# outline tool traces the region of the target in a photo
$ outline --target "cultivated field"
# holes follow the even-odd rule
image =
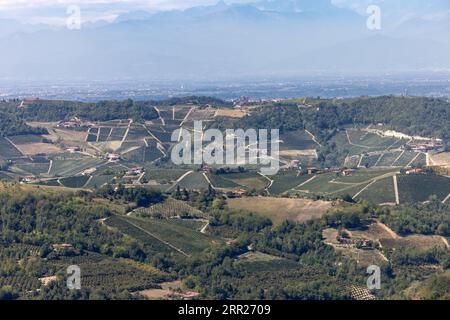
[[[248,198],[227,199],[227,203],[230,208],[253,212],[269,218],[276,223],[280,223],[285,220],[289,220],[301,222],[321,217],[328,211],[333,208],[332,202],[324,201],[315,201],[307,199],[292,199],[284,198],[262,197],[252,197]]]

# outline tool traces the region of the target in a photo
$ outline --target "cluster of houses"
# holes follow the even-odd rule
[[[119,154],[112,153],[108,153],[105,155],[105,159],[111,162],[116,162],[120,160],[121,159],[121,155]]]
[[[297,169],[303,172],[302,173],[310,175],[314,174],[331,173],[335,173],[340,174],[343,176],[349,176],[357,172],[357,169],[333,167],[320,169],[316,167],[310,167],[302,168],[299,160],[293,160],[288,164],[280,168],[285,171],[295,169]]]
[[[27,183],[34,183],[38,182],[38,178],[35,176],[25,176],[22,180],[22,182]]]
[[[410,169],[405,172],[406,175],[420,174],[424,174],[427,172],[424,169],[420,168],[412,168],[414,169]]]
[[[94,124],[88,121],[83,120],[77,117],[73,117],[75,118],[71,118],[70,120],[60,121],[57,125],[58,128],[72,128],[89,127],[94,125]]]
[[[89,176],[96,172],[98,170],[94,167],[92,168],[90,168],[83,171],[81,173],[82,176]]]
[[[81,151],[81,147],[77,146],[74,146],[66,148],[66,152],[67,151],[71,153],[79,152]]]
[[[405,145],[404,148],[406,150],[410,150],[418,152],[440,151],[444,148],[443,144],[439,142],[425,142],[423,143],[413,143]]]
[[[136,167],[134,168],[133,168],[127,171],[126,174],[128,176],[135,176],[140,175],[144,173],[145,173],[145,168],[143,167]]]

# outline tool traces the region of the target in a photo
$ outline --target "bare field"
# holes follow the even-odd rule
[[[330,245],[336,250],[341,252],[345,255],[363,265],[377,264],[377,262],[386,262],[387,260],[380,248],[392,249],[393,250],[417,249],[426,251],[435,248],[450,248],[445,238],[438,236],[412,235],[405,237],[401,237],[387,226],[378,222],[374,222],[368,226],[366,230],[345,230],[349,236],[346,239],[338,238],[338,230],[333,228],[323,230],[322,235],[324,243]],[[381,247],[379,248],[366,249],[357,247],[357,243],[363,240],[369,240]]]
[[[33,144],[28,144],[16,145],[19,150],[19,151],[26,155],[31,155],[29,156],[40,154],[52,154],[61,152],[60,148],[52,144],[46,143],[31,143]]]
[[[271,219],[274,223],[280,223],[285,220],[291,220],[301,222],[322,217],[329,210],[333,207],[332,202],[324,201],[315,201],[307,199],[294,199],[267,197],[246,198],[228,199],[228,205],[230,208],[244,210],[260,214]]]
[[[242,118],[246,116],[247,114],[245,111],[241,110],[236,110],[222,109],[218,109],[215,114],[215,117],[227,117],[238,118]]]
[[[430,163],[431,165],[442,166],[450,166],[450,152],[444,152],[442,153],[437,154],[433,155],[430,155]]]
[[[306,150],[280,150],[279,152],[280,156],[293,157],[303,156],[312,157],[316,158],[317,156],[316,150],[314,149],[308,149]]]
[[[442,249],[448,248],[447,244],[441,236],[433,236],[415,235],[404,237],[397,239],[381,239],[380,242],[384,247],[398,249],[398,250],[411,248],[412,249],[428,250],[434,248],[444,248]]]
[[[184,291],[182,287],[182,282],[180,280],[168,282],[161,283],[159,289],[150,289],[137,292],[142,295],[148,299],[153,300],[181,299],[188,300],[196,297],[199,295],[197,292],[189,291]]]

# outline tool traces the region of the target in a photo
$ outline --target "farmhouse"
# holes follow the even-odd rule
[[[37,177],[33,176],[27,176],[23,178],[23,182],[28,183],[33,183],[37,181],[38,180]]]
[[[357,171],[354,169],[343,169],[341,172],[342,176],[349,176],[355,173]]]
[[[60,121],[57,125],[58,128],[75,128],[92,126],[92,123],[85,121],[77,117],[75,117],[67,121]]]
[[[130,176],[134,176],[139,175],[145,172],[145,168],[143,167],[136,167],[131,169],[126,172],[126,175]]]
[[[413,169],[408,170],[405,172],[407,175],[416,174],[421,174],[425,173],[424,169],[420,168],[415,168]]]
[[[315,167],[308,167],[307,170],[307,172],[309,175],[317,173],[319,170]]]
[[[282,170],[287,170],[299,168],[300,164],[300,160],[292,160],[291,162],[285,165],[280,168]]]
[[[122,157],[118,154],[111,153],[107,153],[105,157],[107,157],[105,158],[111,162],[119,161],[121,158]]]
[[[81,175],[86,176],[90,175],[96,172],[97,169],[94,167],[92,168],[91,168],[84,170],[81,174]]]
[[[66,152],[67,151],[71,153],[77,152],[81,151],[81,148],[78,146],[74,146],[76,147],[70,147],[66,148]]]
[[[410,150],[412,150],[418,152],[422,152],[435,151],[439,150],[443,148],[443,146],[441,143],[433,142],[428,142],[426,143],[416,143],[410,144],[405,146],[405,149]]]

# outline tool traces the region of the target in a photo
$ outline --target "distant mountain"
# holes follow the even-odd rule
[[[446,29],[449,24],[448,20],[414,17],[395,23],[388,20],[381,31],[369,31],[366,26],[367,17],[344,7],[336,7],[326,0],[262,0],[254,3],[228,5],[222,1],[212,6],[200,6],[181,11],[177,10],[153,13],[142,11],[132,11],[121,15],[112,23],[104,22],[87,26],[78,31],[64,28],[28,32],[10,33],[0,44],[2,55],[0,62],[0,77],[40,78],[57,79],[105,79],[128,78],[153,79],[234,79],[242,77],[289,76],[323,73],[363,73],[368,72],[383,73],[402,70],[450,69],[449,53],[450,49]]]

